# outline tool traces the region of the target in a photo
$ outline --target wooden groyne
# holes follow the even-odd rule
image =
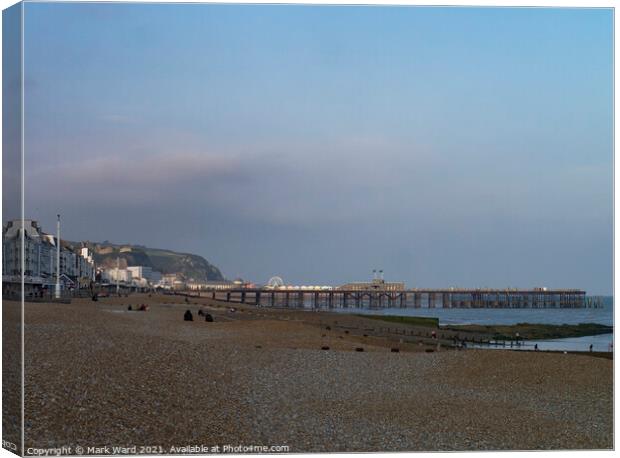
[[[221,291],[214,291],[202,294],[217,300],[270,307],[327,309],[342,308],[374,309],[387,308],[513,308],[517,309],[548,308],[593,308],[601,306],[601,301],[586,297],[586,292],[582,290],[514,290],[422,289],[393,291],[347,290],[336,289],[328,290],[255,289],[232,289]]]

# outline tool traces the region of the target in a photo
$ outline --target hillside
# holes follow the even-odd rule
[[[182,274],[186,280],[205,281],[221,281],[225,279],[219,269],[200,256],[187,253],[179,253],[169,250],[148,248],[143,246],[126,244],[120,245],[105,241],[100,243],[96,242],[68,242],[75,247],[84,246],[90,248],[94,255],[95,262],[100,266],[115,267],[119,257],[121,269],[127,266],[138,265],[147,266],[164,274],[175,273]]]

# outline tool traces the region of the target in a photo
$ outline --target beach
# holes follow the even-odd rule
[[[86,299],[74,299],[71,304],[25,303],[25,383],[25,448],[60,447],[149,446],[162,453],[171,453],[171,447],[241,445],[287,446],[287,452],[389,451],[543,449],[609,449],[613,447],[613,360],[581,354],[448,349],[449,333],[436,341],[426,336],[382,336],[381,323],[361,317],[333,313],[237,307],[203,298],[157,295],[135,295],[127,297],[103,298],[96,302]],[[18,330],[20,303],[3,301],[4,333]],[[214,322],[206,322],[197,312],[202,309],[214,316]],[[194,321],[182,321],[186,309],[192,310]],[[142,304],[148,304],[148,311],[127,311]]]

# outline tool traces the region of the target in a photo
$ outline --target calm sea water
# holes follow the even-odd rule
[[[607,325],[613,325],[613,297],[603,297],[603,304],[602,308],[566,309],[456,309],[428,308],[408,309],[392,308],[376,310],[364,309],[355,312],[364,314],[433,317],[438,318],[440,325],[467,324],[480,324],[484,325],[528,323],[545,324],[566,324],[595,323]],[[541,341],[530,341],[520,349],[531,350],[537,343],[540,350],[578,351],[588,351],[591,343],[594,351],[609,351],[613,338],[613,333],[603,335]],[[351,313],[350,311],[342,310],[341,311]]]
[[[539,350],[568,351],[589,351],[590,344],[592,347],[592,351],[599,352],[607,352],[612,350],[613,334],[609,334],[571,338],[527,341],[520,346],[506,347],[485,346],[485,348],[500,349],[525,350],[534,350],[536,344]]]
[[[489,309],[479,308],[466,309],[454,308],[450,309],[436,308],[415,308],[356,309],[354,313],[386,315],[431,317],[439,318],[440,325],[461,324],[482,324],[486,325],[499,324],[533,323],[540,324],[565,324],[596,323],[608,325],[613,325],[613,297],[603,297],[603,307],[599,308],[565,309]],[[351,309],[337,309],[346,313],[351,313]]]

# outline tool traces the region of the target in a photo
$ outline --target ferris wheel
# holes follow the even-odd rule
[[[267,284],[267,287],[272,288],[279,288],[283,286],[284,286],[284,282],[282,278],[278,276],[275,276],[270,278]]]

